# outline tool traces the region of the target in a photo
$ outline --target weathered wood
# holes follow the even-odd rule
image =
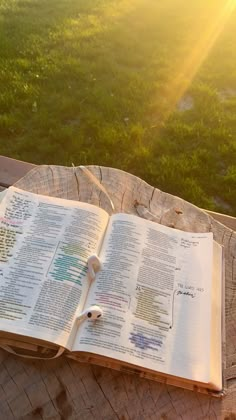
[[[26,174],[28,172],[35,167],[35,165],[30,163],[24,162],[6,157],[0,155],[0,186],[5,187],[7,187],[13,184]]]
[[[0,191],[16,182],[22,177],[27,174],[30,170],[34,168],[36,165],[29,163],[13,159],[0,155]],[[211,216],[234,231],[236,231],[236,217],[232,217],[227,215],[214,212],[208,210],[204,210]]]
[[[208,214],[180,199],[172,196],[150,186],[135,176],[114,169],[91,166],[90,171],[102,182],[114,204],[115,211],[119,211],[142,214],[146,217],[153,217],[162,224],[171,225],[177,228],[199,232],[204,231],[212,231],[216,240],[225,247],[226,265],[226,345],[228,389],[227,394],[223,399],[216,399],[203,395],[118,372],[104,368],[72,361],[62,358],[52,361],[32,361],[21,359],[0,351],[0,382],[1,388],[0,411],[3,419],[73,419],[86,420],[95,418],[108,420],[119,419],[148,419],[226,419],[236,419],[236,381],[235,377],[236,351],[236,233],[216,221]],[[20,188],[43,194],[85,201],[102,207],[111,213],[111,205],[106,195],[92,183],[80,168],[69,168],[45,166],[36,168],[15,184]]]
[[[209,215],[221,223],[226,225],[226,226],[235,231],[236,231],[236,217],[234,217],[219,213],[211,211],[205,210]]]

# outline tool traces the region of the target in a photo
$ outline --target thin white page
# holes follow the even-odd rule
[[[87,277],[87,260],[90,255],[98,251],[108,220],[107,213],[97,207],[83,203],[37,195],[11,187],[4,197],[0,207],[0,326],[1,330],[54,342],[56,344],[69,347],[77,328],[74,321],[77,313],[81,311],[88,292],[89,284]]]
[[[212,233],[194,234],[171,229],[130,215],[120,214],[111,217],[100,256],[103,263],[103,269],[97,276],[96,282],[90,290],[87,304],[99,304],[104,310],[103,319],[93,322],[88,320],[81,326],[72,350],[90,352],[113,358],[147,368],[197,381],[208,382],[209,374],[211,307],[212,251]]]
[[[214,241],[213,244],[214,253],[214,257],[213,272],[214,272],[212,285],[212,314],[211,337],[211,362],[210,381],[218,390],[222,390],[222,340],[224,343],[223,333],[222,316],[222,312],[224,309],[224,305],[221,304],[225,298],[223,294],[224,285],[221,283],[224,282],[224,263],[223,250],[221,246]]]

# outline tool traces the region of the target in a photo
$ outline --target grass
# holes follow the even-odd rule
[[[236,11],[231,8],[232,12],[224,23],[222,18],[230,2],[225,0],[167,0],[163,1],[149,0],[0,0],[0,154],[37,163],[64,164],[97,164],[120,168],[138,175],[151,184],[205,208],[236,215]],[[190,97],[193,107],[182,112],[178,105],[181,98]]]

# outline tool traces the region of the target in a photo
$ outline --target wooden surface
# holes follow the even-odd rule
[[[231,229],[235,231],[236,231],[236,217],[234,217],[227,215],[211,211],[206,210],[202,210],[205,211],[212,217],[221,223],[224,224]]]
[[[118,419],[122,420],[163,419],[213,419],[236,420],[236,243],[236,233],[219,223],[208,214],[180,199],[155,189],[138,178],[118,170],[93,166],[89,170],[103,183],[118,212],[123,211],[154,219],[163,224],[186,230],[199,232],[212,231],[216,240],[225,247],[226,265],[226,344],[227,366],[225,374],[227,381],[227,395],[222,399],[215,399],[211,397],[139,378],[135,376],[113,371],[109,369],[71,361],[63,357],[53,361],[32,361],[21,359],[0,351],[0,419],[76,419],[81,420],[100,419],[109,420]],[[104,193],[94,185],[80,168],[68,168],[48,166],[36,167],[21,180],[16,183],[18,187],[38,193],[84,201],[101,206],[111,213],[110,201]]]
[[[16,182],[22,177],[28,173],[31,169],[35,168],[36,165],[29,163],[17,160],[0,155],[0,191],[4,190],[7,187],[14,184]],[[236,217],[232,217],[227,215],[206,210],[204,210],[214,218],[228,227],[236,231]],[[158,184],[158,179],[157,182]]]
[[[4,156],[0,156],[0,186],[4,187],[8,187],[8,186],[13,184],[26,174],[28,172],[35,167],[35,165],[30,163],[25,162],[9,158]]]

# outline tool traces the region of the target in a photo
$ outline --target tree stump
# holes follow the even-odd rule
[[[80,420],[101,419],[107,420],[120,419],[124,420],[137,419],[169,419],[236,419],[236,233],[213,219],[209,215],[186,201],[163,192],[149,185],[137,177],[119,170],[95,166],[87,167],[105,189],[107,194],[101,189],[81,167],[71,168],[56,166],[41,166],[35,168],[15,184],[15,186],[36,193],[82,201],[97,205],[112,213],[111,201],[116,212],[132,213],[172,227],[188,231],[201,232],[212,231],[217,242],[224,246],[226,262],[226,299],[225,303],[226,325],[226,368],[224,373],[227,385],[226,395],[220,399],[147,380],[135,376],[88,364],[75,362],[64,357],[49,361],[33,361],[13,356],[0,350],[0,396],[0,411],[2,419],[76,419]]]

